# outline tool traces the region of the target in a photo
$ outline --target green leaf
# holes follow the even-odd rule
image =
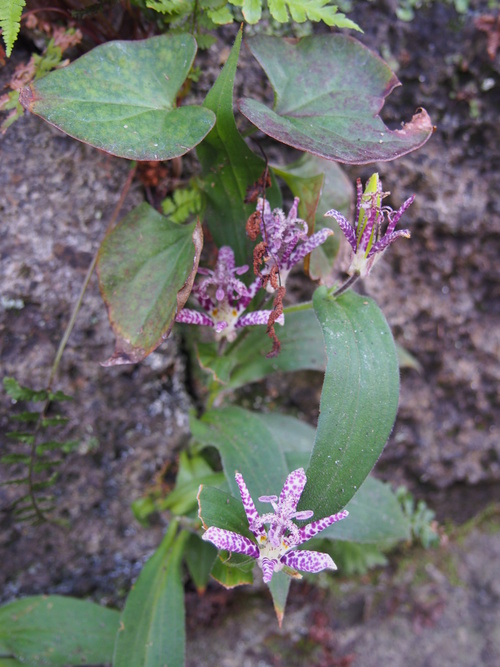
[[[28,597],[8,604],[0,608],[0,645],[6,648],[9,655],[23,663],[40,666],[61,667],[68,665],[85,665],[109,663],[112,657],[115,636],[119,621],[119,613],[93,603],[72,598],[54,595]]]
[[[71,136],[120,157],[139,160],[164,160],[183,155],[199,143],[213,127],[215,119],[211,110],[197,106],[176,107],[177,96],[191,68],[196,52],[196,42],[190,34],[156,36],[145,40],[109,42],[97,47],[68,66],[54,71],[23,89],[20,95],[21,104]]]
[[[14,432],[9,432],[5,435],[10,439],[15,440],[22,443],[31,445],[34,442],[35,436],[32,434],[24,432],[12,431]]]
[[[246,565],[243,565],[239,562],[241,558],[238,554],[228,554],[227,560],[222,560],[218,556],[211,571],[211,576],[223,586],[228,589],[238,586],[253,583],[253,568],[255,561],[246,559]]]
[[[16,379],[11,377],[4,377],[3,382],[4,388],[7,394],[13,399],[17,401],[26,401],[41,402],[47,399],[48,395],[46,390],[36,391],[24,386],[20,385]]]
[[[283,327],[276,327],[281,344],[281,351],[278,356],[270,359],[265,356],[270,351],[270,343],[264,327],[253,327],[236,347],[227,350],[226,354],[232,356],[234,368],[231,373],[227,387],[233,389],[261,379],[278,371],[315,370],[323,371],[326,365],[323,337],[316,318],[312,310],[297,310],[290,312],[285,307],[285,323]]]
[[[189,537],[184,554],[189,573],[199,594],[203,594],[205,592],[212,568],[217,557],[217,550],[211,543],[201,540],[198,535],[193,534]]]
[[[342,168],[335,162],[309,154],[303,156],[293,164],[273,170],[284,180],[294,195],[301,198],[301,206],[304,199],[311,198],[310,192],[319,177],[323,176],[319,200],[305,211],[299,206],[299,213],[308,223],[311,231],[318,231],[323,228],[328,227],[334,231],[334,236],[329,237],[326,241],[311,253],[309,263],[304,266],[313,280],[321,279],[325,283],[331,282],[331,272],[338,252],[341,234],[338,226],[333,217],[324,217],[325,212],[333,208],[343,213],[347,220],[351,217],[354,189]]]
[[[286,602],[291,581],[291,577],[287,575],[283,570],[274,574],[269,586],[273,599],[273,604],[280,628],[281,628],[285,610]]]
[[[6,48],[6,53],[7,57],[10,57],[13,47],[20,29],[20,22],[22,11],[26,3],[25,0],[0,0],[0,26],[2,30],[2,34]]]
[[[183,226],[172,223],[145,202],[126,216],[105,238],[99,251],[97,266],[101,293],[108,309],[108,315],[117,340],[113,356],[102,364],[106,366],[138,362],[152,352],[169,335],[177,311],[183,307],[190,293],[197,269],[202,246],[202,234],[200,223]]]
[[[259,35],[248,40],[248,45],[268,76],[275,92],[274,111],[254,99],[241,99],[238,106],[246,117],[263,132],[288,145],[329,159],[352,164],[364,164],[376,161],[392,160],[423,145],[432,134],[433,128],[428,114],[423,109],[400,130],[389,130],[378,115],[386,97],[399,83],[397,78],[380,58],[356,40],[339,34],[307,36],[297,43],[274,37]]]
[[[159,501],[158,506],[161,510],[169,510],[176,515],[183,515],[187,514],[197,507],[197,494],[201,483],[215,486],[224,482],[224,477],[223,473],[215,472],[202,457],[198,455],[190,456],[184,450],[179,457],[179,468],[177,476],[175,488],[165,499]]]
[[[359,26],[348,18],[343,14],[337,12],[337,6],[329,4],[330,0],[268,0],[269,10],[274,19],[279,22],[284,23],[289,21],[288,11],[290,11],[291,19],[296,22],[302,23],[308,20],[314,22],[324,21],[329,26],[354,29],[360,31]]]
[[[190,421],[191,431],[195,439],[203,444],[215,446],[220,453],[224,472],[234,498],[240,498],[239,490],[234,477],[236,470],[242,474],[252,497],[257,498],[280,490],[288,473],[285,457],[274,440],[272,432],[263,424],[256,414],[235,406],[209,410],[200,420],[191,417]]]
[[[389,485],[369,476],[346,506],[349,513],[348,518],[333,525],[323,531],[319,537],[324,538],[361,543],[369,543],[388,546],[402,540],[408,540],[410,536],[410,523],[404,514],[396,496]]]
[[[245,225],[250,214],[255,211],[255,204],[243,204],[247,188],[257,181],[264,171],[266,163],[251,151],[237,130],[233,112],[233,87],[241,43],[241,31],[240,31],[227,61],[217,80],[204,101],[204,107],[213,111],[217,118],[215,127],[206,138],[197,148],[197,154],[202,167],[202,183],[207,203],[205,218],[211,234],[217,246],[229,245],[233,248],[237,267],[247,263],[252,254],[253,245],[246,236]],[[279,206],[281,202],[278,188],[275,183],[266,196],[273,206]]]
[[[381,311],[371,299],[349,292],[336,299],[329,296],[324,286],[315,291],[313,301],[316,313],[322,327],[328,359],[321,399],[318,426],[315,443],[307,473],[308,480],[299,507],[313,510],[316,516],[327,516],[339,511],[354,495],[368,475],[380,454],[390,434],[396,416],[399,390],[399,375],[396,351],[389,327]]]
[[[31,458],[28,454],[16,453],[10,453],[12,454],[7,454],[0,457],[0,463],[5,464],[20,464],[18,463],[29,464],[31,459]]]
[[[13,415],[11,415],[11,419],[16,421],[20,421],[26,423],[32,423],[37,422],[41,414],[38,412],[23,411],[23,412]]]
[[[378,545],[366,544],[358,544],[350,542],[335,542],[327,540],[314,540],[314,549],[326,553],[331,556],[342,574],[343,576],[352,575],[363,575],[370,569],[387,565],[387,559]]]
[[[121,618],[120,626],[116,639],[113,661],[113,667],[157,667],[165,665],[169,667],[183,667],[185,650],[184,603],[184,593],[181,575],[181,563],[185,544],[189,534],[183,531],[176,537],[177,525],[174,521],[170,526],[159,548],[145,566],[128,596]]]
[[[51,426],[56,426],[63,425],[68,423],[69,419],[60,415],[57,415],[53,417],[44,418],[42,421],[42,426],[45,428]]]
[[[243,16],[246,22],[250,24],[256,24],[260,20],[262,12],[262,0],[243,0],[243,4],[242,9]]]

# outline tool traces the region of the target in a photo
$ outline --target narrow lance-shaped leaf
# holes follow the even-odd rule
[[[322,327],[328,359],[320,406],[320,413],[315,443],[307,473],[308,480],[299,507],[313,510],[316,516],[327,516],[339,511],[354,495],[368,475],[380,454],[390,434],[396,416],[399,390],[399,374],[396,350],[389,327],[381,311],[371,299],[349,292],[336,299],[329,296],[325,287],[316,289],[313,300],[316,313]]]
[[[184,305],[190,293],[198,266],[203,240],[200,223],[183,226],[171,222],[144,202],[128,215],[104,240],[99,251],[97,266],[101,293],[106,304],[110,321],[116,336],[115,353],[103,365],[108,366],[138,362],[152,352],[169,335],[176,314]]]
[[[241,42],[241,31],[240,31],[227,61],[217,80],[204,101],[204,107],[213,111],[217,118],[215,127],[206,138],[196,149],[202,168],[203,186],[207,201],[205,218],[211,234],[218,247],[229,245],[233,249],[237,266],[247,263],[252,254],[252,245],[246,236],[245,225],[249,216],[255,209],[255,204],[244,204],[247,189],[260,178],[265,168],[265,161],[252,152],[238,132],[233,113],[233,89]],[[281,200],[276,183],[265,195],[276,206],[280,206]]]
[[[116,638],[113,667],[157,667],[165,665],[169,667],[183,667],[185,650],[184,601],[184,593],[181,575],[181,562],[184,549],[189,533],[183,532],[176,537],[177,524],[172,522],[161,545],[151,559],[147,562],[127,599]]]
[[[400,82],[383,60],[355,39],[339,34],[309,36],[295,43],[279,38],[260,35],[248,40],[249,47],[267,74],[275,91],[275,108],[271,110],[259,101],[246,98],[239,101],[239,108],[246,117],[263,132],[288,145],[329,159],[352,164],[364,164],[376,161],[392,160],[423,145],[432,134],[433,128],[428,114],[422,109],[401,130],[389,130],[378,115],[386,97]]]
[[[199,143],[213,127],[215,120],[214,114],[208,109],[198,106],[177,107],[176,102],[179,91],[191,68],[196,52],[196,42],[190,34],[156,36],[145,40],[108,42],[95,48],[64,69],[58,69],[21,90],[20,101],[23,106],[73,137],[120,157],[139,160],[164,160],[183,155]]]
[[[114,640],[119,622],[119,613],[93,603],[68,597],[54,595],[28,597],[8,604],[0,608],[0,651],[24,664],[35,666],[49,665],[53,667],[63,667],[68,665],[108,664],[112,659]]]

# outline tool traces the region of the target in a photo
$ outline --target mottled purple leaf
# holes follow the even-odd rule
[[[198,222],[186,226],[175,224],[144,202],[133,211],[115,228],[106,236],[99,251],[97,266],[101,293],[108,309],[108,315],[116,337],[115,353],[102,365],[109,366],[140,362],[165,340],[171,330],[176,314],[186,302],[191,290],[197,269],[203,241],[201,226]]]
[[[433,133],[433,127],[426,111],[422,109],[401,130],[389,130],[378,115],[386,97],[400,82],[384,61],[355,39],[339,34],[311,36],[295,41],[260,35],[247,40],[249,47],[267,74],[275,91],[275,105],[273,111],[258,101],[246,98],[239,101],[239,108],[246,117],[262,131],[285,144],[329,159],[352,164],[363,164],[394,159],[423,145]]]

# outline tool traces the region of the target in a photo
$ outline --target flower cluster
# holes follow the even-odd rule
[[[183,323],[209,326],[214,328],[218,339],[225,338],[230,342],[236,338],[238,328],[253,325],[267,325],[272,310],[259,310],[243,314],[262,284],[260,277],[248,287],[236,277],[243,274],[248,270],[248,266],[235,267],[234,251],[228,246],[220,247],[216,266],[214,270],[199,268],[198,273],[207,277],[195,284],[192,290],[192,294],[203,310],[201,311],[185,308],[176,315],[176,321]],[[284,317],[277,318],[279,324],[284,324]]]
[[[268,201],[259,197],[257,205],[259,228],[263,241],[256,247],[254,255],[254,269],[263,278],[264,286],[272,293],[279,285],[283,286],[291,269],[317,247],[326,241],[329,236],[333,234],[332,230],[325,228],[308,237],[308,224],[298,217],[299,198],[295,198],[287,217],[282,209],[277,208],[272,211]],[[259,269],[262,262],[266,263],[264,269]],[[255,231],[253,235],[255,240],[256,236]]]
[[[279,498],[275,496],[261,496],[258,501],[272,504],[274,511],[260,516],[251,497],[241,474],[236,473],[236,479],[251,532],[255,535],[256,542],[239,534],[213,526],[208,528],[203,536],[204,540],[212,542],[217,548],[250,556],[256,559],[263,573],[263,578],[266,583],[270,582],[274,573],[286,567],[291,569],[294,575],[296,570],[314,573],[327,569],[338,569],[329,554],[304,550],[294,550],[300,545],[334,523],[348,516],[346,510],[322,519],[317,520],[299,528],[292,520],[308,520],[313,514],[311,510],[297,511],[297,506],[306,483],[307,479],[303,468],[299,468],[288,475]]]
[[[399,237],[410,237],[410,232],[406,230],[394,231],[402,215],[414,201],[414,195],[407,199],[398,211],[394,211],[390,206],[382,206],[382,201],[389,193],[383,192],[379,175],[375,172],[368,181],[363,192],[361,181],[357,180],[357,198],[354,228],[340,212],[334,209],[328,211],[324,214],[335,219],[354,252],[354,256],[348,271],[352,275],[356,274],[364,278],[370,271],[385,249]],[[384,234],[383,228],[387,218],[387,226]]]

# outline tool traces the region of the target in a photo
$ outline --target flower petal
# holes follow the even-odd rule
[[[350,223],[348,221],[340,212],[334,209],[331,209],[324,214],[325,216],[334,218],[339,226],[354,252],[356,252],[357,248],[357,243],[356,234]]]
[[[315,521],[299,529],[297,545],[301,544],[310,539],[334,523],[348,517],[348,510],[342,510],[341,512]]]
[[[368,254],[368,258],[369,258],[376,254],[382,252],[390,245],[400,237],[410,238],[411,235],[409,230],[400,230],[390,234],[386,234],[381,240],[374,244]]]
[[[263,526],[257,527],[255,526],[260,518],[252,498],[244,481],[243,476],[237,472],[235,474],[235,478],[238,485],[243,505],[248,521],[250,529],[258,539],[261,536],[265,536],[266,532]]]
[[[278,562],[277,560],[264,557],[259,563],[263,573],[263,579],[265,583],[269,583],[271,580]]]
[[[279,499],[280,506],[285,505],[290,511],[290,516],[295,512],[303,490],[305,486],[307,479],[303,468],[299,468],[288,475],[281,492]]]
[[[205,541],[210,541],[219,549],[225,550],[250,556],[254,558],[259,558],[259,550],[256,544],[249,539],[236,533],[212,526],[208,528],[201,538]]]
[[[267,325],[271,314],[274,311],[270,310],[259,310],[257,311],[253,311],[244,315],[240,317],[235,325],[235,328],[239,328],[247,326],[260,325]],[[284,316],[282,313],[276,320],[277,324],[284,325]]]
[[[325,242],[329,236],[335,234],[330,228],[325,228],[310,236],[307,240],[295,249],[288,261],[288,265],[290,268],[302,260],[307,255],[313,251],[317,247]]]
[[[214,323],[212,319],[206,314],[195,310],[185,308],[176,314],[175,320],[176,322],[196,325],[201,325],[214,327]]]
[[[327,554],[314,551],[302,550],[297,551],[291,551],[281,557],[280,562],[294,569],[305,572],[316,573],[326,569],[336,570],[337,568],[332,558]]]

